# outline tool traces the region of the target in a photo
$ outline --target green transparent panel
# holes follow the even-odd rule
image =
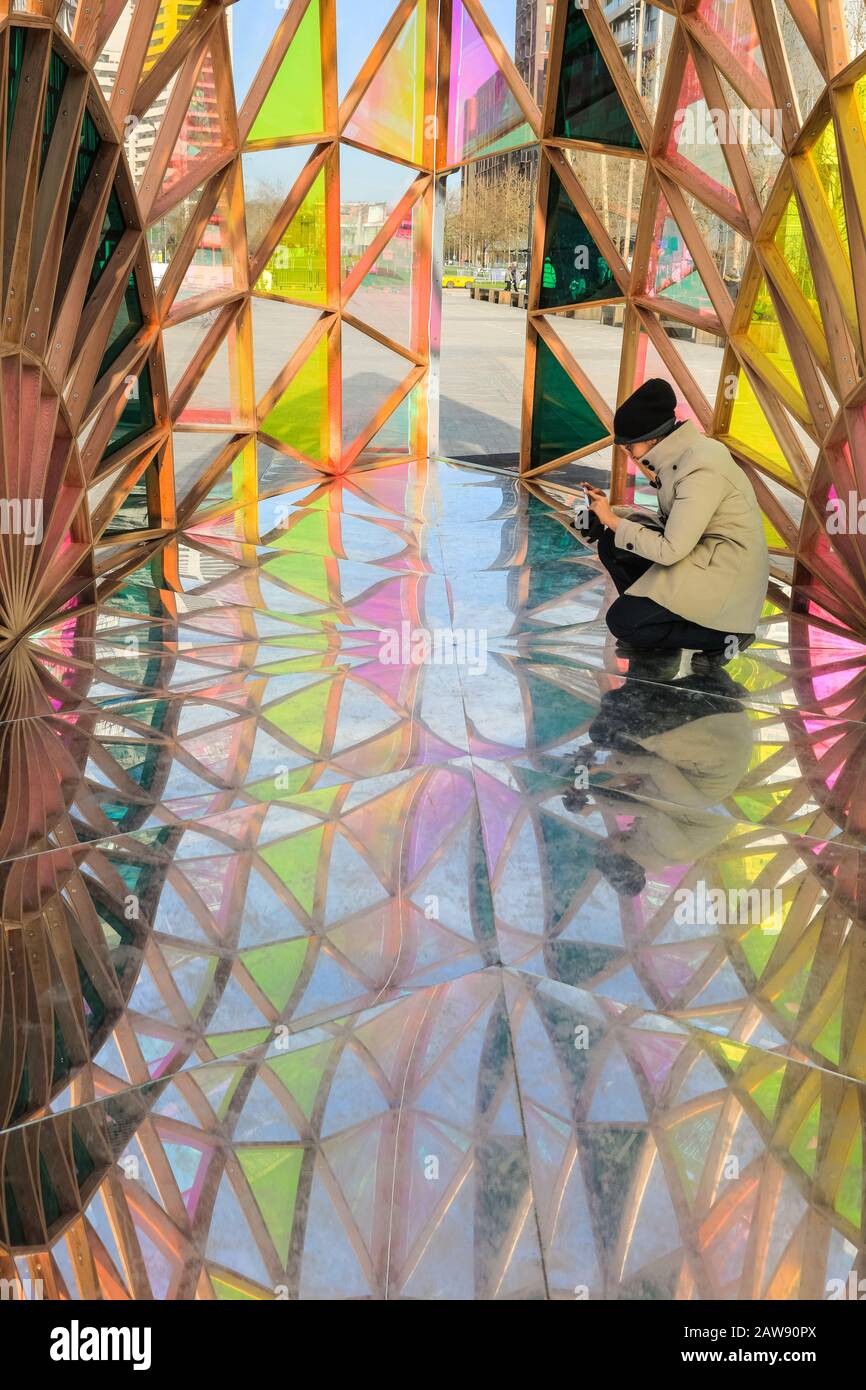
[[[533,429],[531,447],[531,465],[536,468],[607,437],[608,431],[543,340],[539,338],[535,374]]]
[[[68,66],[59,55],[52,50],[50,57],[43,116],[40,175],[44,167],[61,103],[68,73]]]
[[[385,155],[392,155],[416,164],[422,162],[424,137],[424,64],[426,0],[420,0],[389,51],[345,129],[344,135]]]
[[[322,446],[323,424],[327,420],[328,400],[328,337],[324,334],[289,384],[280,399],[261,424],[261,431],[290,448],[316,461],[322,461]]]
[[[798,206],[793,193],[786,206],[775,235],[775,243],[810,307],[817,321],[821,322],[816,290],[807,251]]]
[[[618,296],[620,291],[607,262],[600,254],[583,220],[576,210],[557,175],[551,170],[547,214],[547,230],[542,284],[539,301],[540,308],[577,304]]]
[[[143,325],[143,314],[134,272],[129,277],[124,295],[120,303],[110,334],[98,375],[100,377],[112,364],[128,344],[134,339],[136,334]]]
[[[110,196],[93,267],[87,297],[89,299],[106,268],[126,229],[125,221],[116,189],[112,189]]]
[[[26,42],[26,31],[18,25],[10,29],[8,77],[7,112],[7,150],[11,140],[13,121],[15,112],[23,65]]]
[[[323,129],[324,117],[320,30],[319,0],[312,0],[249,133],[249,142],[286,139],[308,132],[317,133]]]
[[[74,171],[67,226],[67,231],[76,212],[95,161],[100,145],[100,136],[89,110],[85,110]]]
[[[325,173],[322,169],[298,211],[286,230],[255,287],[257,293],[284,297],[324,305],[327,298],[326,259],[326,206]]]
[[[733,405],[728,433],[731,440],[742,445],[748,455],[759,455],[770,470],[783,481],[794,482],[794,477],[770,424],[746,374],[741,372],[738,379],[736,398]]]
[[[145,366],[138,379],[110,438],[104,457],[110,456],[153,427],[155,422],[151,381],[149,365]]]
[[[585,14],[577,6],[569,6],[555,124],[555,135],[565,138],[590,141],[617,147],[639,149],[640,143],[591,31]]]

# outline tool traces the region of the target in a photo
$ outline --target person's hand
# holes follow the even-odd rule
[[[582,485],[586,493],[588,504],[591,510],[605,526],[615,530],[619,519],[613,511],[605,493],[585,481]]]

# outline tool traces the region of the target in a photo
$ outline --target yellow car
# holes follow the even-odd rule
[[[449,267],[444,270],[442,284],[444,289],[453,288],[465,288],[475,284],[475,273],[471,268]]]

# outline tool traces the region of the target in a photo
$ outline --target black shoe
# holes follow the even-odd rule
[[[642,650],[628,657],[628,676],[657,682],[673,680],[679,673],[682,657],[682,651],[652,651]]]

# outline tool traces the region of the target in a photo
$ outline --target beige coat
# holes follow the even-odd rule
[[[652,567],[627,590],[630,596],[647,597],[684,619],[723,633],[745,634],[754,632],[763,607],[769,578],[769,561],[763,522],[751,484],[723,444],[702,434],[690,421],[654,446],[642,462],[653,465],[659,485],[658,498],[663,532],[640,522],[641,509],[624,507],[613,509],[623,518],[615,534],[616,546],[653,561]]]

